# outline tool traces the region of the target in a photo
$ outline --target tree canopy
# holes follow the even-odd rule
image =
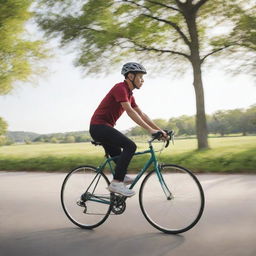
[[[34,14],[30,11],[30,7],[33,1],[31,0],[0,0],[0,51],[0,95],[7,94],[14,88],[15,82],[20,81],[28,81],[33,74],[40,72],[38,62],[40,60],[47,56],[45,48],[43,46],[43,42],[39,40],[32,40],[26,33],[26,23]]]
[[[158,61],[157,65],[153,65],[153,69],[169,66],[173,59],[176,63],[177,59],[169,56],[174,56],[181,60],[191,59],[192,35],[185,23],[189,22],[184,12],[196,13],[198,19],[196,24],[200,46],[201,59],[202,63],[206,58],[227,48],[237,46],[241,46],[255,50],[255,6],[252,1],[232,0],[228,1],[216,0],[188,0],[184,1],[174,0],[170,1],[162,0],[124,0],[120,1],[114,0],[91,0],[85,1],[40,0],[41,7],[38,11],[39,23],[49,34],[61,36],[62,45],[75,42],[78,47],[76,48],[78,58],[76,64],[84,67],[87,73],[107,72],[112,69],[114,64],[129,58],[143,59],[148,61],[152,58]]]

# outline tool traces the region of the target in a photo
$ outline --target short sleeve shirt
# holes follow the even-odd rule
[[[122,114],[123,114],[124,110],[121,104],[123,102],[130,102],[132,108],[136,108],[137,106],[132,92],[129,88],[127,83],[125,81],[115,85],[108,93],[101,102],[99,106],[98,106],[91,119],[91,124],[100,124],[107,125],[113,127],[115,126],[116,122]]]

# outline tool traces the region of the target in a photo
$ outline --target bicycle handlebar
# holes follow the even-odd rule
[[[166,141],[165,149],[166,148],[169,146],[170,140],[172,140],[173,145],[174,143],[174,132],[173,130],[169,131],[167,130],[163,130],[167,133],[168,137]],[[157,140],[161,140],[162,136],[163,138],[163,133],[161,131],[157,131],[159,132],[152,134],[152,139],[148,142],[150,143],[157,139]]]
[[[169,145],[171,139],[173,144],[174,144],[174,134],[175,134],[173,130],[167,131],[169,130],[164,130],[168,136],[166,140],[166,144],[165,147],[166,149]],[[156,140],[161,140],[162,136],[163,138],[163,133],[160,131],[159,131],[156,133],[151,134],[152,138],[152,139],[148,141],[151,144],[154,140],[158,139]],[[97,142],[92,140],[91,143],[96,146],[97,146],[101,145],[102,147],[102,143],[101,142]]]

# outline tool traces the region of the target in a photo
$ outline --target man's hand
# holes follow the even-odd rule
[[[162,133],[162,136],[159,138],[162,140],[167,141],[169,138],[168,134],[163,130],[161,130],[151,129],[150,133],[153,134],[160,132]]]
[[[162,140],[167,141],[169,138],[168,134],[163,130],[160,131],[164,134],[163,135],[161,138]]]

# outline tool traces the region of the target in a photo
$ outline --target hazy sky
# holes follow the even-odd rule
[[[123,80],[119,70],[107,77],[95,79],[91,78],[83,78],[79,70],[73,67],[71,57],[62,55],[51,61],[48,74],[41,78],[36,86],[28,85],[21,86],[11,94],[6,96],[0,96],[0,115],[8,122],[10,131],[28,131],[40,133],[49,133],[88,130],[89,122],[92,114],[101,100],[113,85]],[[192,84],[192,77],[188,75],[179,78],[165,77],[160,76],[153,78],[146,75],[143,87],[139,90],[134,91],[136,101],[143,111],[149,115],[152,119],[157,118],[162,118],[166,119],[183,115],[195,115],[195,99],[194,90]],[[206,113],[210,114],[221,109],[247,108],[251,105],[256,103],[256,88],[251,77],[244,75],[233,77],[220,70],[212,70],[203,75],[204,86],[205,90]],[[126,116],[126,112],[117,123],[116,128],[123,130],[128,129],[136,124]]]

